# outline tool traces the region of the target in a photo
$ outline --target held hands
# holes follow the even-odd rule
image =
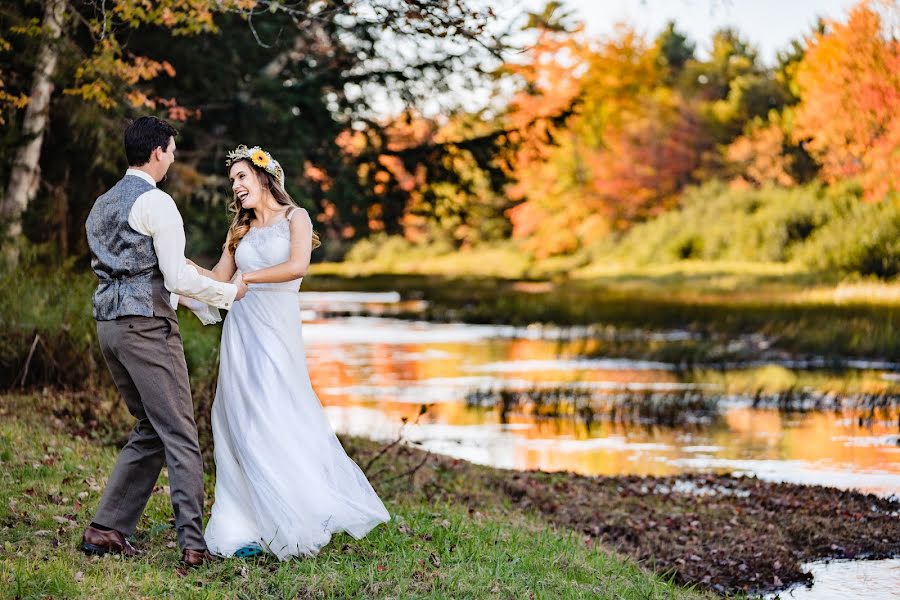
[[[246,294],[248,290],[248,287],[243,278],[243,274],[241,271],[237,271],[232,279],[232,283],[237,286],[237,292],[234,300],[241,300]]]

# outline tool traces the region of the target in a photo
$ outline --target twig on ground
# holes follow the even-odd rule
[[[362,469],[367,474],[370,468],[389,451],[404,441],[403,432],[408,423],[407,419],[403,417],[402,425],[398,431],[396,439],[381,448],[365,465]],[[420,405],[419,412],[413,422],[413,425],[417,424],[421,416],[428,412],[429,405]],[[369,476],[370,479],[381,473],[383,469]]]
[[[36,333],[33,341],[22,372],[20,378],[21,376],[20,385],[20,389],[24,389],[25,383],[29,369],[31,360],[32,360],[35,351],[38,344],[41,340],[40,335]],[[15,387],[15,382],[12,386]]]
[[[402,473],[396,475],[385,480],[385,484],[386,483],[405,477],[411,478],[421,467],[425,465],[431,455],[431,451],[426,451],[424,456],[420,462],[413,467]]]

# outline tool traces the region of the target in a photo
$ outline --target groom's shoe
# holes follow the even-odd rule
[[[221,557],[212,554],[207,550],[202,550],[184,549],[182,555],[181,562],[188,567],[198,567],[207,564],[222,561]]]
[[[82,551],[91,555],[104,555],[110,553],[121,554],[127,557],[136,557],[142,554],[127,541],[122,533],[116,530],[101,530],[89,525],[84,532],[81,547]]]

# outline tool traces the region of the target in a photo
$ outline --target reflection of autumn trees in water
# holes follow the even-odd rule
[[[463,397],[474,389],[531,388],[548,384],[586,386],[594,382],[615,388],[601,392],[614,394],[628,386],[683,384],[683,376],[671,371],[631,370],[624,366],[616,370],[529,368],[527,360],[550,364],[559,357],[574,358],[582,347],[578,341],[562,347],[555,341],[522,339],[479,339],[471,342],[390,344],[386,342],[335,344],[324,341],[307,345],[312,381],[324,404],[352,411],[355,406],[377,411],[392,423],[415,419],[422,403],[430,406],[418,423],[448,428],[421,434],[454,437],[453,427],[487,425],[491,427],[463,444],[487,444],[483,452],[498,453],[495,460],[521,468],[574,471],[593,474],[674,474],[687,468],[673,462],[687,459],[703,461],[705,457],[735,461],[795,461],[825,468],[900,473],[896,445],[897,410],[860,427],[856,411],[785,413],[771,408],[727,407],[719,417],[671,428],[634,421],[611,421],[599,412],[589,428],[578,415],[564,414],[559,418],[540,416],[526,409],[510,411],[505,420],[508,427],[500,429],[500,416],[495,407],[468,406]],[[877,370],[843,374],[795,372],[778,368],[781,377],[770,380],[787,385],[842,385],[845,391],[886,390],[885,381]],[[718,380],[707,373],[698,374],[713,381],[712,395],[727,389],[759,384],[771,370],[718,372]],[[492,366],[516,364],[523,360],[521,370],[492,370]],[[428,394],[439,388],[441,401],[431,402]],[[403,327],[394,321],[387,325],[369,325]]]

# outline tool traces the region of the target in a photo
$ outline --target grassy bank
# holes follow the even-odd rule
[[[403,297],[421,298],[429,302],[424,312],[409,316],[431,320],[520,325],[547,323],[562,325],[599,325],[610,330],[600,351],[612,355],[694,362],[759,358],[759,348],[748,347],[740,356],[729,356],[718,351],[739,336],[762,336],[766,341],[764,349],[800,355],[900,359],[900,287],[896,284],[868,284],[813,286],[802,273],[776,274],[754,270],[715,271],[710,264],[692,271],[659,269],[609,273],[582,280],[531,282],[503,279],[473,278],[454,279],[445,277],[386,274],[351,277],[335,276],[328,265],[316,265],[313,275],[303,284],[307,290],[399,291]],[[687,330],[696,334],[696,338],[674,344],[627,344],[619,338],[628,338],[633,330]]]
[[[773,589],[808,580],[799,563],[827,558],[900,556],[900,502],[827,488],[767,483],[754,479],[699,475],[659,478],[625,477],[584,477],[566,473],[512,472],[429,454],[403,444],[388,448],[355,437],[343,440],[349,453],[365,470],[395,518],[359,542],[341,535],[318,558],[281,564],[272,560],[230,561],[197,571],[180,572],[164,478],[140,525],[137,541],[149,554],[140,560],[88,559],[75,550],[81,528],[90,517],[115,457],[115,448],[92,438],[48,397],[0,396],[0,491],[11,501],[0,509],[0,585],[7,597],[153,596],[216,597],[302,597],[691,598],[703,596],[677,584],[726,593]]]
[[[430,303],[426,318],[495,323],[601,324],[616,327],[686,329],[710,336],[763,335],[783,351],[831,357],[900,357],[897,329],[900,301],[900,198],[891,196],[879,203],[863,202],[860,190],[852,185],[780,187],[738,190],[715,181],[687,190],[677,208],[563,255],[544,257],[539,239],[499,241],[459,250],[437,238],[429,244],[413,244],[400,237],[379,235],[357,242],[341,263],[315,265],[308,285],[326,287],[323,276],[358,279],[360,288],[391,289],[422,294]],[[691,361],[717,359],[716,339],[673,348]]]
[[[454,278],[412,275],[335,276],[328,265],[317,265],[304,283],[304,290],[399,291],[403,297],[428,300],[424,311],[405,315],[417,319],[522,325],[535,323],[595,326],[592,343],[585,345],[585,355],[663,360],[688,367],[732,361],[816,356],[839,360],[846,357],[900,360],[900,285],[881,283],[814,286],[802,273],[735,266],[718,271],[706,264],[680,269],[657,267],[625,272],[613,271],[584,280],[527,281],[493,278]],[[26,389],[45,385],[102,398],[112,386],[97,343],[89,301],[95,279],[87,272],[33,266],[10,273],[0,273],[0,389]],[[199,418],[208,413],[214,390],[220,326],[203,327],[191,314],[183,312],[180,322]],[[685,339],[662,339],[641,335],[640,331],[686,330],[693,334]]]
[[[389,455],[376,462],[371,470],[394,519],[358,541],[339,535],[317,558],[280,563],[272,559],[234,560],[189,572],[180,569],[165,478],[161,479],[140,524],[136,541],[147,553],[139,560],[87,558],[76,549],[83,526],[88,522],[115,459],[115,448],[72,433],[69,421],[56,417],[39,397],[0,397],[0,494],[9,501],[0,506],[0,598],[154,597],[233,598],[699,598],[703,595],[671,584],[605,549],[584,543],[583,536],[566,528],[549,525],[538,516],[508,508],[504,503],[485,503],[476,510],[449,497],[410,491],[412,479],[401,475],[406,465]],[[377,447],[358,440],[352,447],[360,465],[372,459]]]
[[[900,273],[900,198],[893,194],[876,203],[863,201],[861,189],[849,183],[827,187],[817,183],[789,188],[769,187],[737,190],[722,182],[713,181],[685,190],[678,207],[619,232],[612,232],[586,245],[571,249],[568,254],[546,256],[544,251],[553,241],[533,236],[520,241],[504,240],[481,244],[477,249],[457,250],[437,233],[428,244],[414,244],[401,237],[377,234],[352,246],[340,268],[344,274],[413,273],[461,277],[466,276],[541,279],[553,277],[590,278],[613,269],[640,270],[668,269],[710,264],[733,272],[736,264],[744,271],[780,276],[799,277],[827,284],[846,278],[896,279]]]

